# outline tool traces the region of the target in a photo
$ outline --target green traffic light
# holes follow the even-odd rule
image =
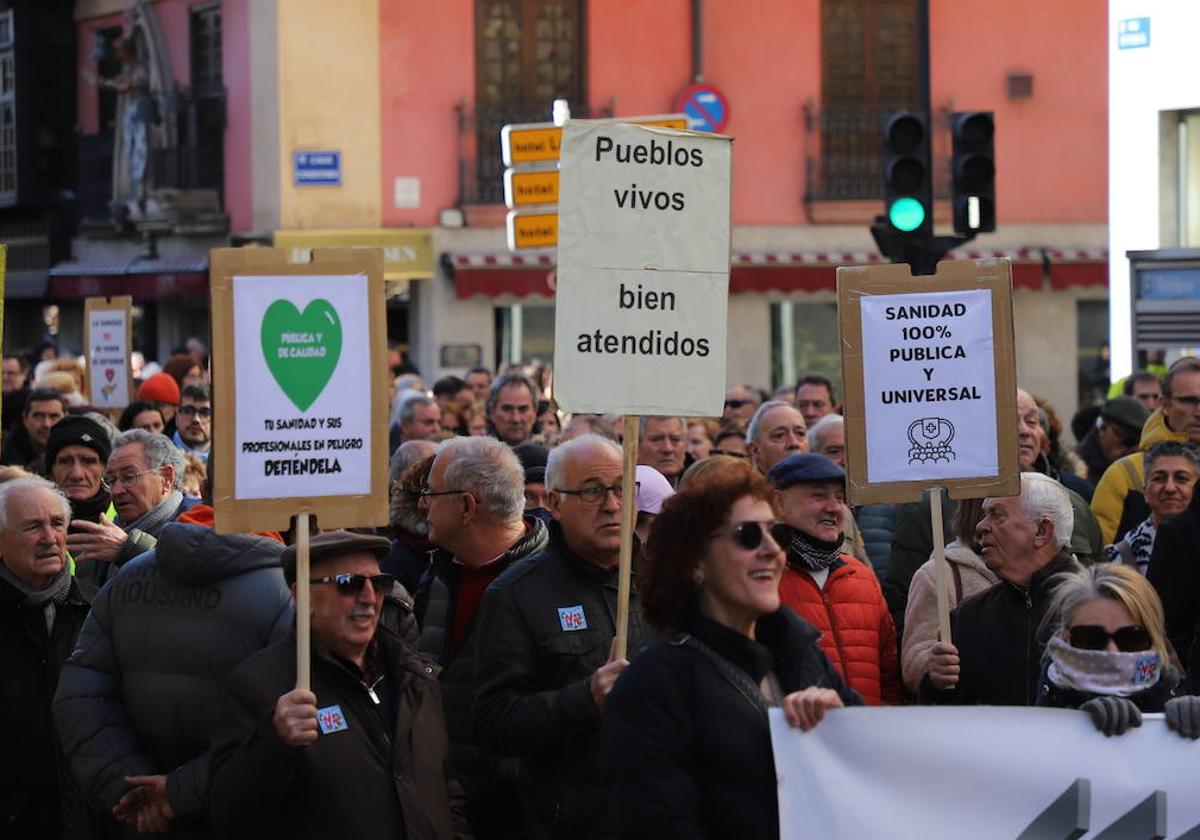
[[[910,197],[902,197],[893,202],[888,210],[888,218],[890,223],[895,229],[905,232],[911,232],[921,227],[926,218],[926,212],[924,206],[917,199]]]

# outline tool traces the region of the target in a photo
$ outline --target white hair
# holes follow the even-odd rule
[[[443,472],[447,490],[468,490],[477,497],[481,506],[493,517],[502,522],[518,521],[522,518],[525,505],[524,490],[524,472],[518,459],[509,446],[493,437],[451,437],[440,444],[437,451],[437,459],[452,459]]]
[[[1070,498],[1066,490],[1058,481],[1044,474],[1024,471],[1021,475],[1021,500],[1022,508],[1028,520],[1032,522],[1045,518],[1051,522],[1057,547],[1062,548],[1069,545],[1074,524],[1074,516]]]
[[[166,464],[170,464],[174,470],[173,490],[183,490],[186,462],[182,451],[176,447],[170,439],[161,434],[150,432],[144,429],[131,429],[120,433],[113,441],[112,448],[113,455],[118,449],[135,444],[141,444],[148,469],[157,472]]]
[[[760,432],[760,428],[766,413],[776,408],[783,407],[790,408],[794,411],[798,411],[792,403],[782,400],[771,400],[761,404],[755,412],[748,424],[746,434],[746,443],[756,443]]]
[[[428,395],[421,391],[409,388],[400,390],[393,399],[391,406],[390,416],[389,421],[390,425],[398,425],[401,420],[401,414],[407,402],[415,397],[423,397],[428,399]]]
[[[69,499],[56,485],[45,479],[37,476],[32,476],[10,480],[0,484],[0,533],[7,531],[9,520],[9,501],[11,496],[24,490],[35,489],[44,490],[52,496],[60,507],[65,520],[69,521],[71,517],[71,508]]]
[[[844,428],[844,418],[841,414],[831,413],[823,416],[808,428],[808,436],[810,451],[820,452],[823,436],[827,434],[836,428]]]
[[[572,489],[564,487],[567,462],[573,454],[590,449],[600,449],[614,454],[619,460],[624,460],[622,447],[610,439],[594,433],[588,433],[577,437],[552,449],[549,453],[545,478],[546,487],[551,490]]]

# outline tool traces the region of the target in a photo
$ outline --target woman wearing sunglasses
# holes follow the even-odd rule
[[[1166,639],[1163,608],[1155,590],[1133,567],[1112,563],[1103,563],[1061,576],[1048,615],[1059,627],[1048,643],[1039,704],[1087,710],[1097,728],[1107,736],[1120,734],[1141,724],[1143,712],[1166,712],[1167,726],[1188,738],[1200,738],[1200,697],[1171,697],[1181,678]]]
[[[818,724],[827,709],[862,703],[858,695],[846,687],[818,645],[819,632],[780,604],[778,591],[785,555],[769,531],[775,524],[771,487],[748,463],[738,462],[690,481],[664,504],[647,543],[647,556],[639,571],[638,591],[646,619],[669,636],[636,656],[605,702],[601,737],[602,759],[612,787],[613,816],[621,836],[777,838],[778,834],[777,787],[768,726],[767,708],[781,705],[790,724],[807,730]]]

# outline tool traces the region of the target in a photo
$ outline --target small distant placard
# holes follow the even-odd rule
[[[308,186],[327,185],[336,186],[341,184],[341,160],[339,151],[293,151],[293,182],[295,186]]]
[[[1019,492],[1010,265],[1006,260],[940,263],[938,275],[913,277],[905,265],[838,268],[838,288],[846,398],[848,489],[852,504],[913,501],[930,487],[946,487],[954,498],[1015,495]]]
[[[1118,24],[1117,40],[1118,48],[1122,50],[1140,48],[1146,48],[1150,46],[1150,17],[1140,17],[1120,20]]]
[[[87,377],[89,402],[92,406],[107,410],[123,409],[129,404],[132,387],[129,355],[131,342],[132,300],[130,296],[120,296],[112,298],[90,297],[85,299],[85,345],[87,349]]]

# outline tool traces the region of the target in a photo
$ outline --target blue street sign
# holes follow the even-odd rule
[[[293,156],[293,185],[298,186],[327,185],[339,186],[341,181],[340,151],[294,151]]]
[[[707,84],[696,84],[687,88],[680,96],[676,110],[685,113],[689,120],[691,130],[698,131],[719,132],[724,130],[729,118],[729,105],[724,95],[714,86]]]
[[[1129,49],[1149,47],[1150,43],[1150,17],[1141,17],[1119,20],[1118,25],[1118,31],[1117,38],[1118,48],[1122,50]]]

